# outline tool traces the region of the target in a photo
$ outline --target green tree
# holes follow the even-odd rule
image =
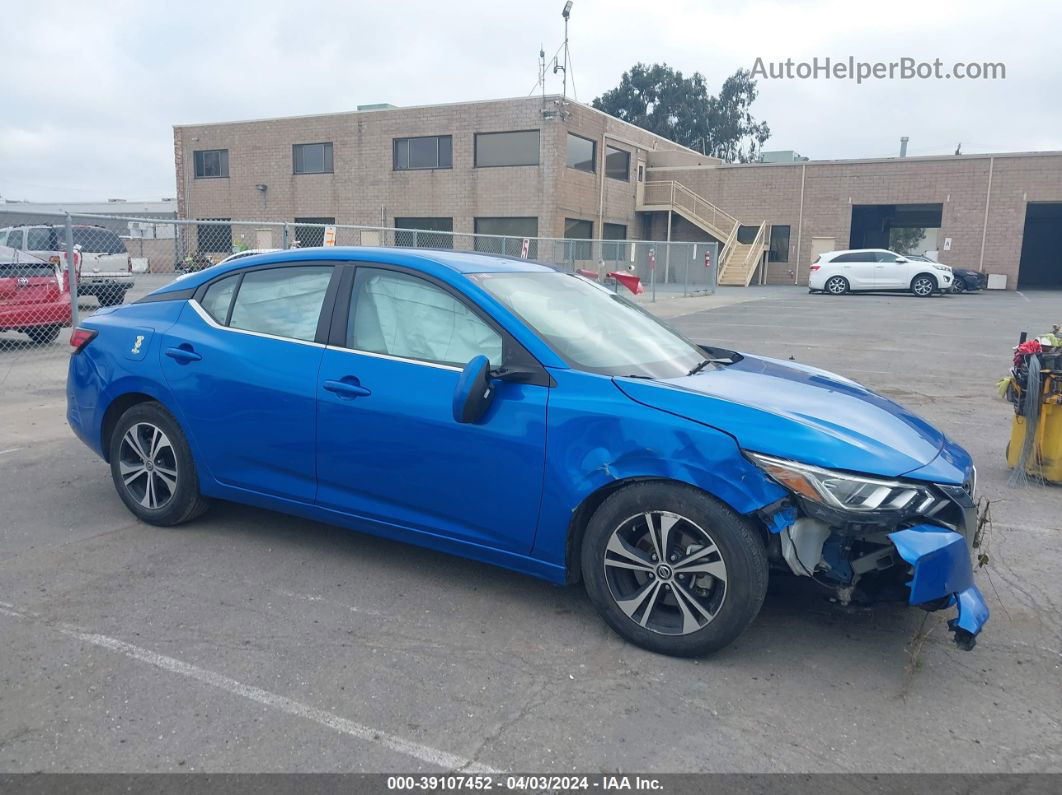
[[[757,96],[756,83],[748,69],[740,69],[725,80],[717,97],[710,94],[704,76],[697,71],[688,77],[664,64],[647,65],[639,63],[623,74],[619,85],[592,101],[593,107],[688,147],[730,162],[751,162],[770,133],[768,125],[753,118],[750,108]]]

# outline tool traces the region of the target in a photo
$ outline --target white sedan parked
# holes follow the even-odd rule
[[[897,253],[882,249],[864,249],[827,252],[820,255],[810,267],[809,291],[837,295],[842,295],[850,291],[909,291],[918,297],[927,297],[936,292],[950,291],[954,278],[950,267],[938,263],[911,260]]]

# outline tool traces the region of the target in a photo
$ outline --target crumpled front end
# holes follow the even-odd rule
[[[889,537],[899,554],[912,568],[912,578],[908,584],[910,590],[909,603],[930,610],[953,606],[957,606],[957,616],[949,621],[949,627],[955,634],[955,641],[963,649],[973,649],[977,635],[989,618],[989,610],[977,586],[973,583],[971,562],[966,538],[958,533],[937,526],[922,524],[891,533]]]
[[[748,456],[791,493],[789,497],[759,512],[773,540],[769,548],[775,565],[833,588],[841,604],[903,601],[929,611],[955,607],[958,614],[948,622],[958,647],[969,650],[990,614],[974,581],[970,551],[977,525],[977,511],[973,496],[975,473],[962,448],[952,448],[962,454],[954,456],[962,485],[908,478],[882,479],[823,469],[756,454]]]

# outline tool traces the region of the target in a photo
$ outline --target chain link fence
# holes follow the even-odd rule
[[[378,246],[472,251],[522,258],[586,276],[644,301],[715,292],[718,245],[702,243],[514,237],[442,231],[328,224],[328,219],[300,219],[295,222],[216,219],[155,219],[102,215],[41,215],[38,223],[25,223],[25,217],[0,212],[0,385],[3,393],[46,380],[59,382],[65,373],[70,328],[97,309],[137,299],[172,280],[176,274],[200,270],[233,257],[275,250],[321,246]]]

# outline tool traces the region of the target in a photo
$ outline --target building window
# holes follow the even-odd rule
[[[194,152],[194,178],[224,178],[229,176],[229,161],[227,149],[218,149],[216,150],[199,150]]]
[[[294,231],[296,244],[301,248],[324,246],[324,226],[335,224],[335,217],[303,217],[294,219],[295,225]]]
[[[326,143],[298,144],[293,145],[293,173],[298,174],[325,173],[333,173],[333,143]]]
[[[475,138],[475,167],[483,167],[539,165],[539,130],[524,131],[492,133],[476,133]]]
[[[197,232],[197,248],[199,253],[232,253],[232,230],[230,224],[198,224],[196,228]],[[198,221],[229,221],[231,218],[202,218]]]
[[[630,161],[630,153],[625,150],[620,149],[610,146],[606,146],[606,155],[605,162],[606,176],[613,179],[624,181],[629,181]]]
[[[739,225],[736,239],[739,244],[746,245],[752,244],[759,232],[759,226]]]
[[[567,136],[567,167],[589,173],[596,173],[596,142],[582,137],[569,132]]]
[[[395,246],[453,249],[453,217],[396,217],[394,224],[396,228],[395,239]]]
[[[522,242],[524,238],[530,238],[528,259],[537,259],[538,217],[484,217],[475,219],[474,226],[476,236],[474,248],[478,251],[519,257],[522,253]],[[485,237],[487,236],[504,236],[502,237]]]
[[[565,260],[592,260],[592,249],[593,225],[592,221],[579,219],[565,218],[565,232],[564,237],[570,241],[565,244]],[[573,240],[584,240],[587,242],[571,242]]]
[[[780,262],[785,263],[789,261],[790,231],[790,225],[771,225],[768,262]]]
[[[619,262],[626,261],[628,257],[628,247],[626,243],[602,243],[602,258],[607,262]],[[620,224],[604,223],[602,232],[604,241],[625,241],[627,237],[627,226]]]
[[[394,139],[393,150],[393,170],[444,169],[452,169],[452,136],[432,136]]]

